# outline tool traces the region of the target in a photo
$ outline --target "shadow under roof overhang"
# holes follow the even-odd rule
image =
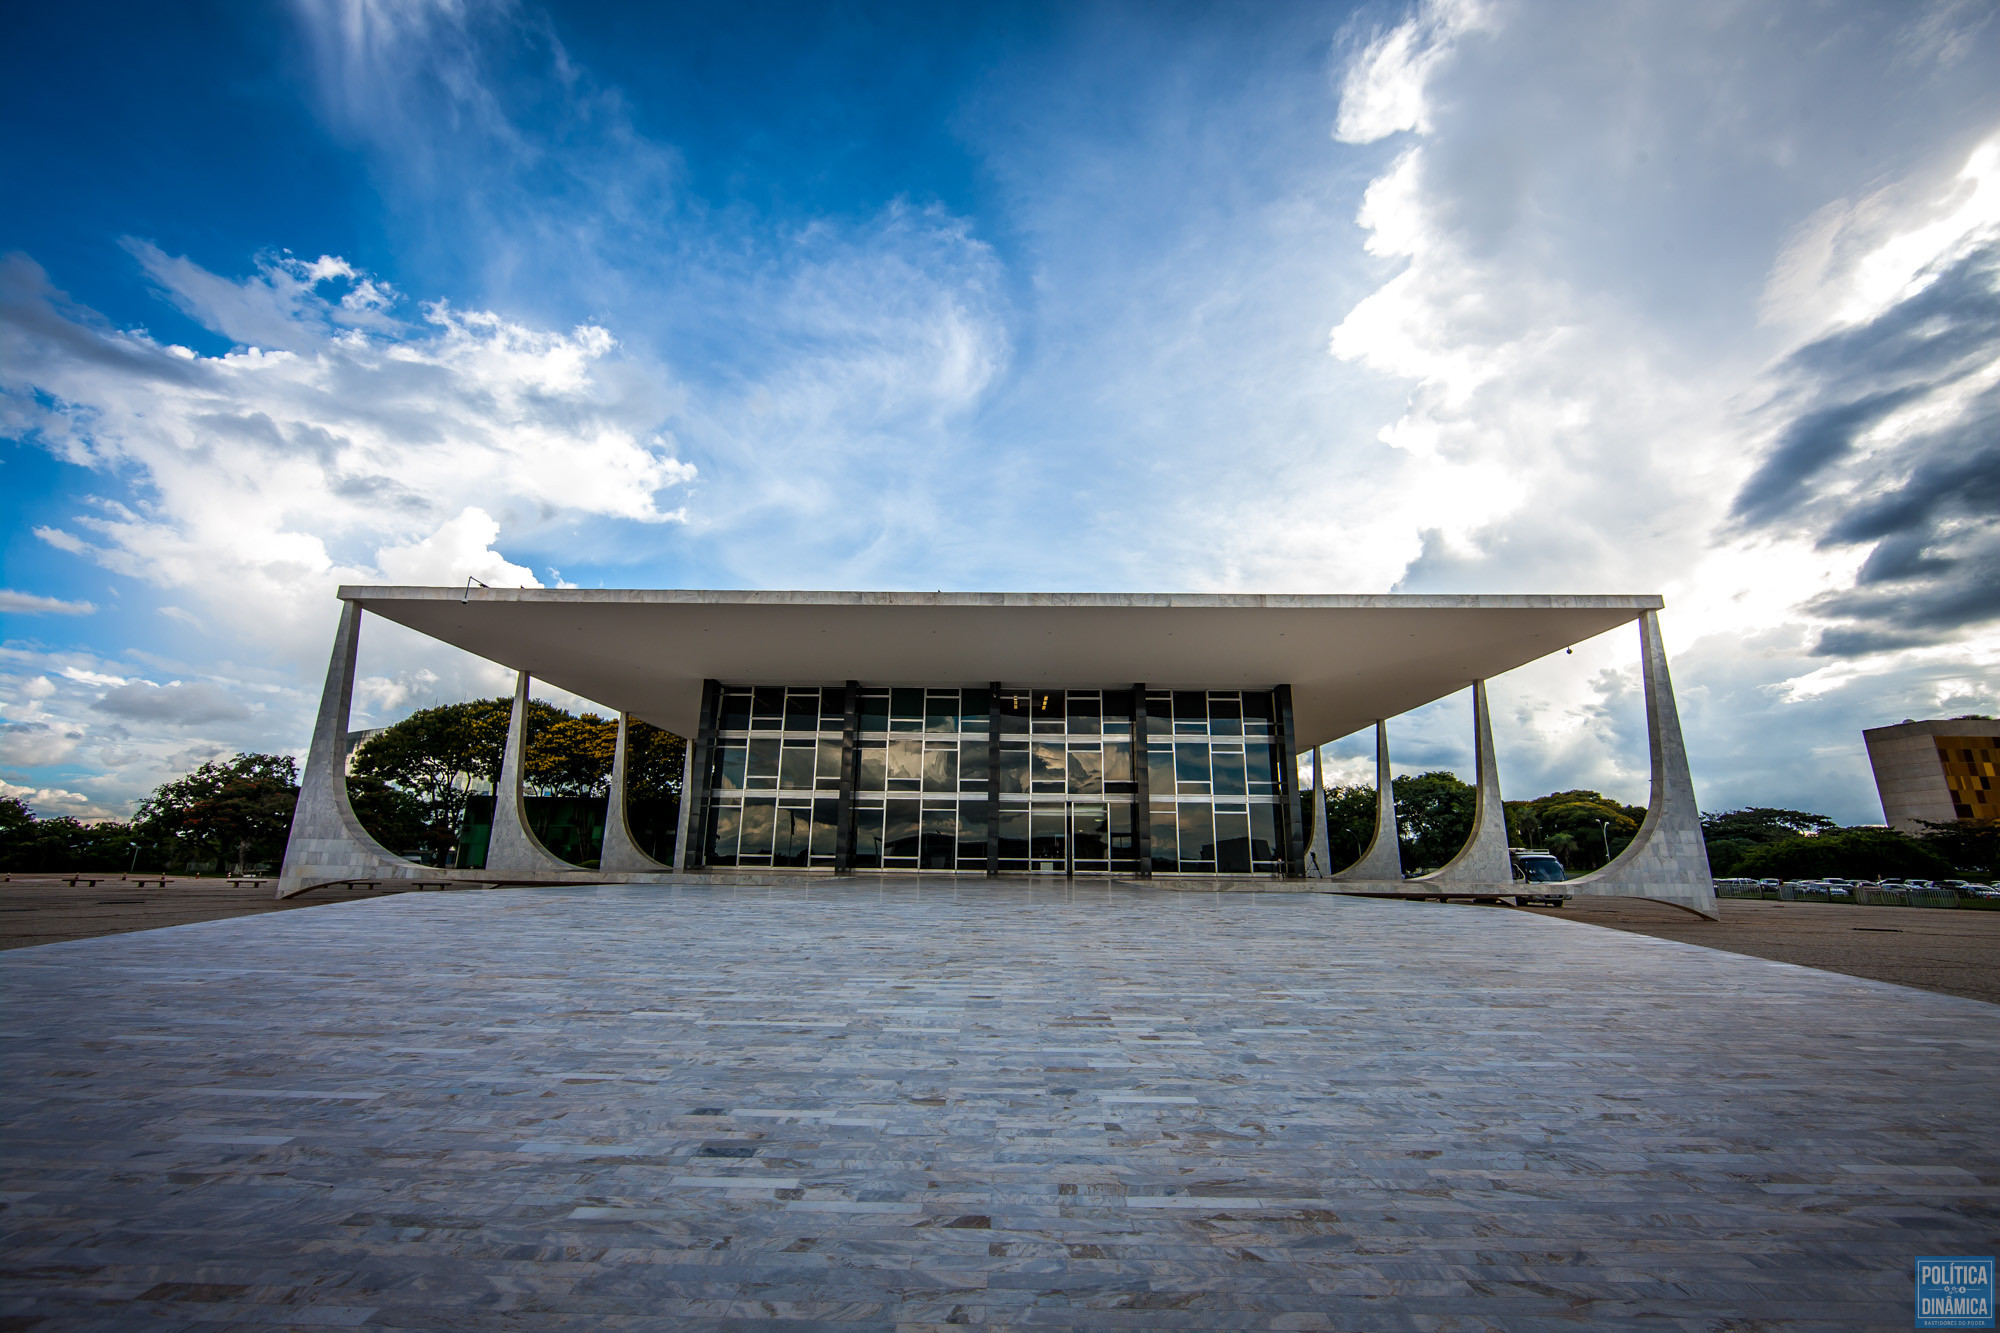
[[[1323,744],[1610,630],[1662,605],[1658,595],[1390,595],[1084,594],[537,589],[342,587],[338,595],[385,619],[686,737],[696,730],[702,681],[833,686],[849,679],[882,684],[1120,687],[1140,680],[1159,688],[1260,688],[1291,684],[1299,743]]]

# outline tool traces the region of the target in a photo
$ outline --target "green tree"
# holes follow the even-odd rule
[[[1406,874],[1437,869],[1445,864],[1462,849],[1471,836],[1476,802],[1476,790],[1449,771],[1434,771],[1394,778],[1392,788],[1396,803],[1401,860]]]
[[[19,797],[0,797],[0,870],[18,873],[47,873],[89,871],[123,871],[131,868],[136,839],[131,825],[116,821],[85,823],[70,817],[38,818]]]
[[[1544,848],[1557,856],[1568,870],[1584,872],[1600,868],[1630,844],[1646,814],[1643,807],[1622,805],[1591,790],[1569,790],[1529,800],[1505,803],[1510,843],[1515,846]]]
[[[1330,871],[1338,871],[1354,863],[1363,855],[1374,836],[1377,811],[1377,792],[1373,786],[1356,785],[1330,787],[1325,794]]]
[[[676,735],[635,719],[629,726],[626,784],[628,826],[639,849],[658,860],[667,861],[672,857],[677,829],[686,741]]]
[[[634,718],[628,728],[627,795],[632,800],[670,800],[677,803],[680,796],[687,742],[677,735]]]
[[[1951,863],[1960,874],[1987,877],[2000,876],[2000,820],[1987,819],[1944,822],[1918,821],[1926,830],[1921,836],[1922,844]]]
[[[1751,807],[1715,814],[1703,814],[1700,820],[1713,874],[1724,877],[1748,874],[1741,869],[1744,858],[1760,848],[1800,836],[1817,834],[1837,828],[1836,822],[1825,816],[1804,812],[1768,807]]]
[[[372,835],[397,851],[424,849],[423,859],[436,860],[455,845],[463,825],[467,799],[475,785],[497,782],[513,700],[502,697],[425,708],[367,738],[355,751],[349,764],[350,792],[358,817]],[[416,803],[413,811],[384,797],[375,800],[368,792],[394,789]],[[401,820],[413,813],[419,828],[415,843],[399,839]],[[530,722],[538,709],[558,714],[562,711],[530,701]]]
[[[524,742],[524,783],[544,795],[573,796],[605,795],[615,753],[617,722],[589,712],[578,717],[544,704],[545,713],[538,713],[532,706]]]
[[[1894,830],[1877,827],[1839,828],[1808,836],[1793,836],[1757,847],[1739,861],[1734,872],[1742,877],[1792,879],[1836,877],[1874,880],[1886,877],[1939,878],[1951,875],[1952,865],[1921,841]]]
[[[140,805],[133,824],[143,834],[161,843],[170,861],[198,864],[212,859],[219,870],[232,865],[271,864],[281,860],[298,792],[296,763],[290,756],[243,754],[206,762],[186,776],[162,785]]]

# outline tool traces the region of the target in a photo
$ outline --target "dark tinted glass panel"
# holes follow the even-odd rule
[[[1000,768],[997,777],[997,791],[1006,794],[1024,794],[1028,792],[1029,756],[1026,745],[1003,745],[1000,755]]]
[[[1101,729],[1101,702],[1097,696],[1078,693],[1072,693],[1067,696],[1066,707],[1068,731],[1072,734],[1089,735],[1099,734]]]
[[[1174,808],[1170,806],[1156,806],[1150,811],[1152,865],[1156,872],[1172,872],[1178,869],[1178,860],[1176,852],[1177,838],[1177,826]]]
[[[1247,741],[1245,747],[1245,755],[1247,791],[1253,795],[1266,795],[1275,794],[1276,770],[1275,751],[1273,746],[1267,742]]]
[[[1112,861],[1129,861],[1138,854],[1138,841],[1132,837],[1132,807],[1128,805],[1114,805],[1110,811],[1110,838],[1112,842]]]
[[[1249,819],[1247,813],[1233,813],[1217,812],[1215,816],[1217,870],[1221,873],[1247,874],[1252,869]]]
[[[1205,734],[1207,728],[1206,694],[1198,691],[1176,691],[1173,695],[1173,711],[1176,735]]]
[[[750,695],[748,691],[726,691],[723,696],[717,727],[720,731],[748,731],[750,726]]]
[[[1148,781],[1151,792],[1165,796],[1175,794],[1174,751],[1170,745],[1149,745],[1147,750],[1148,764]]]
[[[1267,862],[1279,860],[1276,818],[1276,806],[1258,804],[1249,806],[1249,816],[1251,828],[1251,853],[1254,862]],[[1346,862],[1340,848],[1332,848],[1332,854],[1336,867]]]
[[[1163,694],[1147,694],[1148,706],[1147,731],[1149,735],[1172,735],[1172,714],[1171,695]]]
[[[888,713],[889,697],[886,691],[864,692],[860,700],[859,727],[863,732],[883,732],[888,730]]]
[[[1048,810],[1036,809],[1031,812],[1030,858],[1034,869],[1039,872],[1064,872],[1067,868],[1067,817],[1062,809]]]
[[[892,801],[887,802],[883,845],[884,855],[890,858],[918,858],[921,853],[921,810],[919,801]]]
[[[855,811],[855,835],[853,863],[857,868],[878,869],[882,863],[884,824],[884,810],[878,807],[857,807]]]
[[[986,805],[982,802],[961,804],[958,840],[958,870],[984,870],[987,847]]]
[[[771,798],[753,798],[746,799],[743,810],[741,839],[739,845],[739,864],[744,856],[766,857],[770,854],[775,830],[776,801]]]
[[[1197,794],[1206,793],[1210,779],[1208,745],[1200,743],[1181,743],[1174,747],[1176,780],[1182,787],[1183,793],[1187,795],[1187,788],[1194,787]]]
[[[753,730],[779,730],[782,723],[785,693],[782,687],[754,687],[753,692],[751,726]]]
[[[1220,736],[1231,736],[1243,734],[1241,704],[1238,698],[1232,695],[1211,695],[1208,702],[1210,725],[1210,734]]]
[[[1128,804],[1109,806],[1109,835],[1111,856],[1115,860],[1129,860],[1136,855],[1136,845],[1134,833],[1134,807]]]
[[[707,858],[711,864],[734,865],[740,828],[741,807],[732,805],[712,807],[710,830],[710,840]]]
[[[1133,704],[1133,691],[1108,691],[1103,692],[1102,701],[1103,728],[1106,735],[1116,734],[1125,735],[1130,733],[1130,721]]]
[[[1031,698],[1026,692],[1003,692],[1000,698],[1000,729],[1003,735],[1024,735],[1028,733],[1028,716]]]
[[[896,739],[888,742],[886,752],[887,786],[890,791],[921,791],[923,752],[922,741],[915,739]]]
[[[810,732],[818,730],[819,704],[818,691],[790,693],[786,698],[784,725],[786,731]]]
[[[1072,794],[1090,795],[1100,794],[1103,790],[1103,758],[1101,750],[1095,747],[1071,746],[1067,751],[1069,790]]]
[[[796,807],[785,805],[777,809],[773,865],[803,867],[807,865],[810,850],[811,810],[809,806]]]
[[[886,747],[883,741],[864,741],[859,743],[859,771],[857,789],[861,791],[878,792],[886,790]]]
[[[1244,734],[1259,735],[1271,735],[1273,711],[1272,695],[1268,692],[1245,692],[1242,696],[1242,713]]]
[[[844,729],[846,698],[846,687],[831,687],[822,691],[821,697],[819,730],[823,732],[838,732]]]
[[[1003,859],[1025,860],[1029,853],[1029,819],[1027,809],[1019,807],[1003,807],[999,815],[1000,855]]]
[[[948,694],[932,693],[927,695],[925,709],[925,730],[933,732],[949,732],[954,733],[958,730],[959,702],[956,692]]]
[[[984,739],[962,742],[960,749],[960,781],[962,787],[976,787],[984,784],[988,776],[989,760],[989,742]]]
[[[1130,742],[1106,741],[1104,748],[1104,778],[1107,783],[1130,784],[1133,780],[1133,773]]]
[[[1102,862],[1110,856],[1109,812],[1102,806],[1077,805],[1072,810],[1073,855],[1077,862]]]
[[[750,740],[748,747],[748,772],[745,786],[751,789],[770,789],[776,786],[781,748],[781,743],[777,737],[761,737]]]
[[[778,786],[785,790],[812,790],[814,783],[814,770],[818,747],[814,742],[786,742],[784,749]],[[761,740],[752,744],[762,744]]]
[[[1184,869],[1196,868],[1189,863],[1212,862],[1215,856],[1214,833],[1210,806],[1198,803],[1183,803],[1177,808],[1180,850]]]
[[[812,822],[811,843],[811,852],[814,857],[830,857],[835,854],[838,837],[838,820],[839,804],[837,800],[819,799],[813,802],[811,813]]]
[[[924,707],[924,691],[919,688],[899,688],[891,690],[890,730],[918,730],[922,728]]]
[[[1039,690],[1032,693],[1032,730],[1038,734],[1060,734],[1065,726],[1064,696],[1061,690]]]
[[[1213,791],[1216,796],[1244,796],[1247,791],[1245,780],[1244,757],[1242,753],[1218,749],[1212,752],[1213,778]]]
[[[965,689],[961,693],[961,731],[984,733],[989,729],[991,702],[991,693],[990,689]]]
[[[958,788],[958,746],[954,741],[941,744],[933,743],[924,748],[923,789],[928,792],[956,792]]]
[[[721,790],[739,790],[745,787],[748,751],[745,741],[725,742],[718,745],[716,785]]]
[[[1066,789],[1066,774],[1064,748],[1060,742],[1038,742],[1031,745],[1033,792],[1060,793]]]
[[[842,743],[838,740],[822,740],[817,743],[815,769],[816,777],[814,785],[821,790],[837,790],[840,783],[840,766],[843,749]]]
[[[924,810],[921,860],[923,869],[950,870],[955,866],[957,835],[957,813],[955,809]]]

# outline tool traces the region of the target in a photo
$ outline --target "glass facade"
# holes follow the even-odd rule
[[[715,691],[703,854],[709,866],[835,868],[845,831],[851,869],[1080,874],[1139,873],[1148,844],[1155,873],[1282,874],[1280,746],[1272,691],[1148,691],[1144,734],[1135,738],[1132,690],[859,686],[851,748],[846,733],[847,689],[721,686]]]

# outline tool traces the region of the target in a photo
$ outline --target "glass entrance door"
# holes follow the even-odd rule
[[[1034,805],[1030,813],[1030,871],[1037,874],[1109,873],[1110,867],[1110,811],[1104,803],[1069,802]]]
[[[1030,871],[1037,874],[1071,874],[1068,805],[1036,805],[1030,811]]]

